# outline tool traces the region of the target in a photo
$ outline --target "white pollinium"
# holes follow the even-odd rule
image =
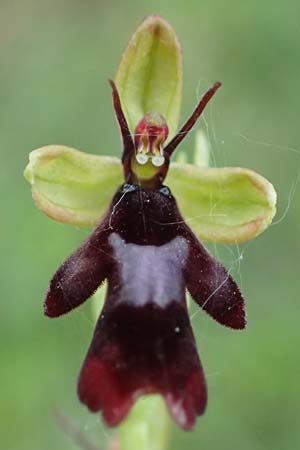
[[[139,153],[137,154],[136,155],[136,159],[139,164],[144,165],[148,162],[148,157],[149,159],[148,155],[142,154],[143,153]]]
[[[156,167],[160,167],[164,164],[165,160],[164,156],[160,155],[155,156],[151,156],[151,154],[137,153],[136,155],[136,159],[139,164],[144,165],[148,162],[148,161],[150,157],[152,164]]]
[[[159,167],[163,165],[165,161],[165,160],[164,156],[160,155],[158,156],[156,156],[152,157],[152,163],[155,167]]]

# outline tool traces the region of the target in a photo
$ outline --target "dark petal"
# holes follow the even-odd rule
[[[150,393],[159,393],[164,397],[170,413],[177,424],[185,429],[192,428],[197,416],[203,414],[206,404],[206,386],[189,320],[185,306],[176,302],[169,303],[164,309],[150,302],[140,308],[129,304],[115,302],[113,307],[111,301],[107,301],[96,327],[92,343],[79,377],[78,392],[80,400],[87,405],[91,411],[102,411],[104,419],[108,426],[118,425],[125,417],[139,395]]]
[[[164,152],[170,156],[171,156],[174,151],[180,143],[186,136],[200,117],[203,111],[207,104],[221,86],[221,82],[216,82],[202,97],[199,102],[192,114],[185,123],[179,131],[168,144],[164,149]]]
[[[107,231],[103,231],[103,226],[101,223],[86,240],[63,264],[58,270],[51,281],[47,292],[44,306],[46,315],[50,317],[57,317],[68,312],[81,304],[91,296],[108,275],[112,260],[111,249],[107,242]]]
[[[134,142],[130,132],[128,124],[124,113],[122,107],[121,102],[117,88],[115,84],[112,80],[108,80],[112,89],[113,100],[113,104],[115,113],[120,129],[122,137],[123,143],[123,148],[122,163],[128,157],[133,155],[134,151]]]
[[[226,326],[236,329],[244,329],[246,324],[244,300],[240,291],[236,283],[226,270],[204,247],[191,232],[190,239],[190,243],[189,256],[186,263],[185,270],[185,278],[187,287],[193,299],[209,314],[220,323]]]

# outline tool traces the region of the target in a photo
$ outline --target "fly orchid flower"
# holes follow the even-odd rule
[[[45,303],[45,315],[55,318],[79,306],[92,295],[105,279],[108,283],[105,302],[96,326],[92,342],[79,376],[78,395],[91,411],[101,411],[108,426],[118,425],[125,417],[139,395],[153,393],[161,393],[175,422],[184,429],[192,428],[197,416],[204,412],[207,399],[206,384],[187,311],[186,290],[200,307],[221,324],[236,329],[245,328],[244,300],[237,285],[225,268],[204,248],[198,237],[210,241],[233,243],[245,241],[261,233],[271,221],[275,212],[276,195],[271,183],[253,171],[239,168],[206,168],[195,165],[170,163],[173,152],[197,121],[206,105],[221,85],[217,82],[204,94],[191,116],[176,135],[180,105],[182,81],[182,55],[176,36],[170,25],[158,16],[150,16],[140,26],[127,46],[118,71],[115,83],[111,81],[114,108],[123,141],[122,161],[114,158],[86,154],[63,146],[47,146],[32,152],[24,175],[32,186],[33,197],[39,208],[52,218],[65,223],[96,227],[81,246],[60,267],[50,282]],[[191,229],[185,221],[184,216],[190,219]]]

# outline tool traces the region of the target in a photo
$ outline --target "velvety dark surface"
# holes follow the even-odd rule
[[[187,287],[195,301],[217,321],[233,328],[245,327],[243,299],[237,286],[229,274],[205,249],[185,223],[178,210],[176,202],[169,189],[165,186],[158,190],[145,190],[125,184],[116,193],[105,217],[83,244],[59,269],[50,283],[45,305],[45,313],[52,317],[58,316],[78,306],[92,294],[104,279],[108,279],[108,290],[104,307],[96,327],[94,337],[79,379],[78,391],[80,399],[93,411],[101,410],[108,425],[116,425],[125,417],[138,395],[151,392],[157,392],[162,394],[176,423],[186,429],[193,425],[197,416],[203,413],[206,403],[206,387],[186,308],[185,291]],[[129,264],[131,269],[128,279],[124,278],[124,266]],[[175,281],[179,284],[176,293],[171,289]],[[144,259],[145,252],[149,253],[150,262]],[[155,268],[155,277],[151,276],[151,267]],[[155,290],[155,283],[163,287]],[[121,246],[122,253],[116,251]]]
[[[113,298],[108,297],[104,308],[97,324],[93,340],[79,379],[78,390],[80,399],[93,411],[102,410],[104,419],[108,425],[116,425],[123,419],[139,394],[154,392],[158,392],[164,396],[174,420],[182,427],[189,428],[193,425],[197,415],[204,411],[206,403],[206,387],[184,301],[180,304],[172,301],[165,309],[151,303],[141,307],[136,307],[126,304],[113,304]]]

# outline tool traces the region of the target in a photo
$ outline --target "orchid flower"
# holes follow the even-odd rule
[[[216,242],[239,243],[255,237],[267,228],[275,213],[276,194],[272,185],[263,177],[250,170],[239,168],[213,168],[170,162],[175,150],[197,121],[206,105],[222,84],[217,82],[203,95],[190,117],[176,134],[180,110],[182,83],[182,54],[176,35],[168,23],[159,16],[149,16],[138,28],[125,50],[114,82],[110,80],[114,109],[122,137],[123,151],[121,159],[88,154],[61,145],[52,145],[32,151],[25,175],[32,187],[32,195],[38,207],[50,217],[61,222],[81,226],[97,226],[80,247],[63,263],[50,282],[45,301],[45,315],[56,318],[77,307],[87,300],[106,279],[108,284],[105,302],[96,326],[92,342],[79,376],[78,397],[93,412],[101,411],[107,425],[116,426],[125,418],[138,397],[144,394],[157,393],[163,397],[174,421],[184,429],[190,429],[205,409],[207,400],[206,384],[187,310],[186,290],[201,308],[220,324],[236,329],[243,329],[246,323],[243,297],[236,283],[226,269],[208,252],[199,239]]]

